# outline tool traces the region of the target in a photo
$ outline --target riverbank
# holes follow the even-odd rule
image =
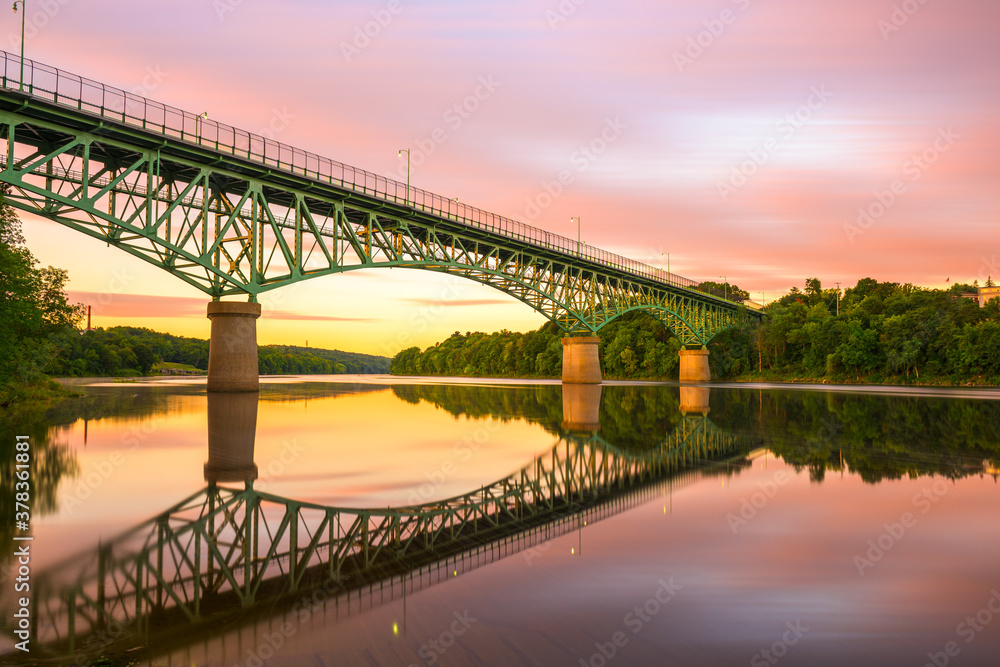
[[[812,376],[797,374],[770,372],[753,372],[733,376],[713,377],[712,381],[740,383],[751,383],[764,382],[782,384],[870,385],[946,387],[1000,387],[1000,379],[979,377],[960,379],[941,377],[922,378],[899,376],[883,376],[877,375],[844,377]],[[440,378],[459,377],[473,379],[483,379],[496,378],[512,380],[558,380],[560,376],[554,375],[545,376],[533,375],[480,375],[455,373],[438,375],[422,372],[420,376],[393,374],[392,377],[429,377]],[[634,377],[614,375],[606,375],[602,378],[606,381],[627,382],[678,382],[678,377]]]
[[[712,378],[729,382],[762,382],[796,384],[876,385],[903,386],[952,387],[974,386],[983,387],[1000,387],[1000,378],[991,378],[980,376],[959,379],[950,377],[936,376],[920,378],[915,376],[885,376],[876,374],[865,376],[840,376],[830,377],[825,375],[813,376],[798,374],[780,373],[767,371],[761,372],[757,371],[730,377]]]
[[[69,398],[80,397],[82,393],[53,379],[45,377],[39,381],[21,384],[17,383],[5,383],[0,390],[0,408],[2,408],[4,419],[12,420],[21,418],[30,413],[46,410]]]

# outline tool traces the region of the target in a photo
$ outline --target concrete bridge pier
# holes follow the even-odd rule
[[[711,374],[709,364],[709,350],[704,349],[686,350],[679,350],[680,362],[680,367],[679,378],[680,382],[707,382],[711,380]]]
[[[211,321],[211,333],[208,368],[207,392],[257,392],[259,388],[258,356],[257,352],[256,319],[261,315],[261,306],[257,303],[212,301],[208,304],[207,316]]]
[[[602,378],[598,353],[599,337],[593,336],[591,337],[566,337],[562,339],[563,352],[562,373],[562,384],[602,384]]]
[[[255,434],[259,394],[252,392],[212,392],[207,395],[208,411],[208,460],[204,465],[204,477],[206,482],[213,485],[222,482],[236,482],[251,483],[258,477],[258,468],[254,462]]]

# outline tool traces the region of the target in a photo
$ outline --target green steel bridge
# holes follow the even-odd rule
[[[716,427],[704,414],[687,414],[656,449],[639,454],[623,452],[593,434],[566,434],[553,448],[512,475],[458,497],[405,507],[372,510],[330,507],[259,492],[249,480],[242,490],[212,484],[117,538],[32,575],[32,658],[51,664],[75,664],[76,660],[178,650],[214,636],[240,622],[319,605],[352,608],[352,599],[366,596],[367,608],[403,596],[621,512],[714,472],[724,474],[745,465],[745,456],[760,443]]]
[[[242,296],[254,303],[260,293],[304,280],[357,269],[380,267],[417,268],[460,276],[494,287],[531,306],[569,334],[596,334],[606,323],[628,311],[645,310],[664,323],[686,346],[703,348],[716,333],[762,315],[731,301],[695,290],[693,281],[549,232],[293,147],[36,62],[0,51],[4,64],[0,84],[0,136],[5,144],[0,160],[0,180],[12,205],[108,243],[167,271],[213,298]]]

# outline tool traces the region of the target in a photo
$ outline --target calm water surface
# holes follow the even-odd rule
[[[852,665],[1000,665],[1000,391],[724,385],[699,390],[670,384],[612,384],[568,391],[552,383],[335,376],[266,379],[257,397],[206,395],[202,379],[88,384],[85,397],[61,406],[36,423],[9,425],[3,446],[28,431],[35,451],[31,574],[38,634],[30,654],[17,652],[9,629],[0,648],[4,664],[88,664],[105,654],[116,664],[191,665]],[[501,533],[452,541],[434,558],[387,557],[366,574],[345,575],[330,586],[281,597],[261,588],[247,605],[218,603],[195,621],[168,610],[136,624],[135,570],[123,565],[181,502],[196,521],[209,487],[300,501],[322,518],[325,507],[441,511],[450,497],[484,497],[495,482],[510,475],[508,486],[570,480],[566,496],[540,515],[514,506]],[[65,643],[66,591],[87,576],[86,594],[101,598],[117,618],[88,619],[82,611],[71,621],[84,631],[71,651]],[[8,625],[15,607],[10,560],[15,529],[6,523],[0,542],[6,564],[0,599]],[[189,535],[165,556],[201,563],[216,556]],[[265,502],[258,509],[267,521],[255,539],[280,534],[282,514]],[[243,552],[243,542],[216,526],[220,551]],[[13,517],[13,466],[5,462],[3,502]],[[614,484],[595,483],[616,464]],[[346,549],[361,549],[362,540],[349,539]]]

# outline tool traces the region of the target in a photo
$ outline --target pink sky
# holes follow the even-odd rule
[[[1000,276],[1000,141],[995,119],[1000,103],[1000,6],[992,0],[688,1],[454,2],[189,0],[168,3],[69,2],[49,10],[30,5],[26,56],[255,132],[369,170],[406,179],[400,148],[411,149],[413,185],[572,237],[580,215],[585,242],[661,266],[693,279],[729,280],[769,300],[811,276],[848,286],[864,276],[928,286]],[[269,295],[261,325],[261,342],[319,345],[390,354],[404,344],[427,345],[457,330],[530,329],[544,321],[528,307],[487,287],[454,282],[426,272],[381,271],[328,277]],[[75,232],[35,219],[25,223],[30,246],[42,262],[68,268],[73,292],[113,301],[95,324],[132,323],[186,335],[208,336],[202,294],[178,280]],[[546,207],[543,192],[563,169],[574,179]],[[19,16],[8,14],[4,50],[19,49]],[[883,211],[877,197],[896,182],[900,192]],[[589,155],[579,150],[603,135],[607,140]],[[172,298],[139,304],[136,295]],[[874,214],[859,225],[859,208]]]

